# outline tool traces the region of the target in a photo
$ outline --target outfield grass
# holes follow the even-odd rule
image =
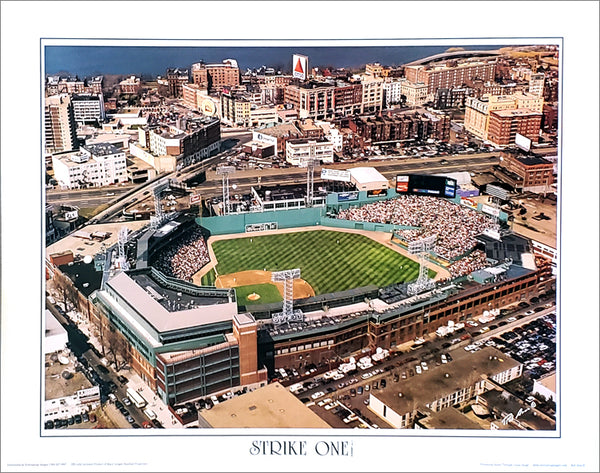
[[[239,306],[247,306],[253,304],[264,304],[283,301],[282,297],[275,285],[267,283],[263,284],[260,284],[235,287],[237,298],[237,302]],[[246,297],[254,292],[262,297],[257,300],[248,300]]]
[[[210,271],[201,277],[201,284],[204,286],[214,286],[216,278],[215,272],[213,267]]]
[[[277,234],[216,241],[212,245],[218,262],[217,269],[218,274],[226,274],[247,270],[259,270],[276,271],[297,268],[301,268],[301,277],[312,286],[316,294],[330,293],[373,284],[381,287],[394,283],[416,280],[419,270],[418,264],[393,250],[362,235],[358,234],[325,230],[315,231]]]

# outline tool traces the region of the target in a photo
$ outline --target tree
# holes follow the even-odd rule
[[[68,312],[68,303],[70,302],[74,309],[80,309],[80,304],[79,293],[77,289],[74,285],[71,280],[67,275],[63,273],[57,272],[54,278],[54,284],[56,288],[61,296],[65,312]]]
[[[104,338],[105,339],[109,350],[106,356],[110,355],[115,366],[115,370],[118,371],[124,367],[131,359],[129,351],[129,346],[125,339],[115,330],[111,327],[106,332]]]

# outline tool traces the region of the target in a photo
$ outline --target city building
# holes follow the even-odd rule
[[[517,134],[524,136],[534,142],[538,141],[541,127],[542,115],[540,112],[535,112],[526,108],[521,108],[512,110],[501,110],[490,112],[487,139],[496,146],[510,146],[515,144],[515,138]]]
[[[434,106],[435,109],[442,110],[452,108],[461,108],[465,106],[465,99],[471,94],[471,89],[464,87],[451,88],[453,89],[439,88],[433,100]]]
[[[62,188],[73,188],[105,186],[116,183],[127,181],[126,162],[125,153],[113,145],[106,143],[82,146],[79,151],[55,154],[52,159],[55,179]]]
[[[286,161],[294,166],[305,165],[311,158],[317,166],[320,163],[333,163],[334,159],[333,152],[333,144],[325,138],[301,138],[287,140],[286,145]]]
[[[253,131],[253,141],[263,142],[274,146],[275,156],[285,156],[287,140],[294,139],[303,138],[303,135],[295,123],[283,123],[275,126],[258,129]]]
[[[71,100],[68,94],[61,94],[48,97],[45,98],[44,119],[44,129],[45,149],[47,153],[59,153],[73,150],[79,147],[76,134],[77,126],[72,105]]]
[[[250,120],[251,102],[245,98],[230,92],[221,94],[221,115],[223,123],[235,126],[247,126]]]
[[[312,81],[298,84],[291,84],[285,88],[284,102],[292,104],[293,108],[297,110],[300,119],[306,118],[321,119],[319,120],[328,119],[334,116],[334,92],[335,86],[331,84]]]
[[[141,82],[139,77],[132,75],[119,83],[119,88],[120,94],[138,94],[141,86]]]
[[[402,86],[403,82],[406,82],[406,79],[401,79],[383,83],[384,98],[384,102],[385,106],[389,107],[390,105],[399,104],[402,102]]]
[[[413,428],[414,424],[418,417],[418,411],[425,408],[434,413],[468,401],[495,387],[488,379],[500,384],[504,384],[522,375],[523,365],[512,359],[493,347],[485,347],[484,349],[456,359],[450,364],[432,368],[420,375],[406,380],[402,384],[401,391],[394,389],[371,392],[368,409],[397,429]]]
[[[77,94],[81,93],[102,94],[103,76],[96,76],[89,78],[80,79],[76,76],[71,76],[67,77],[56,75],[46,77],[46,94],[49,96],[60,94]]]
[[[202,104],[204,100],[210,100],[206,89],[194,83],[182,85],[182,95],[183,105],[188,108],[192,110],[196,110],[201,111],[203,107],[202,108]],[[207,107],[207,111],[206,115],[213,116],[216,112],[209,106]]]
[[[529,156],[525,157],[507,153],[503,153],[503,158],[498,168],[493,172],[497,177],[510,186],[519,191],[528,191],[538,193],[547,193],[551,192],[551,187],[554,182],[554,164],[544,158],[533,156]]]
[[[422,110],[404,112],[390,116],[362,117],[353,117],[339,120],[335,122],[339,128],[349,128],[358,138],[363,145],[384,142],[394,142],[423,141],[429,139],[445,141],[449,140],[450,126],[450,118],[444,114],[436,114]]]
[[[45,332],[44,339],[44,354],[54,353],[59,352],[65,349],[68,342],[68,335],[66,330],[47,308],[45,311],[45,321],[44,328]]]
[[[421,106],[432,99],[428,92],[428,86],[424,83],[413,83],[409,81],[401,81],[401,93],[405,98],[407,106],[413,107],[417,107]]]
[[[139,129],[138,143],[130,143],[130,154],[141,159],[152,166],[158,173],[175,171],[206,158],[220,148],[220,119],[213,117],[197,118],[179,120],[179,123],[145,126]]]
[[[100,123],[105,119],[104,99],[102,94],[94,94],[88,93],[86,94],[73,94],[71,98],[73,108],[74,118],[77,124]]]
[[[240,72],[237,62],[233,59],[226,59],[220,64],[207,64],[203,62],[196,63],[192,65],[192,73],[193,83],[209,91],[209,93],[217,92],[221,92],[224,87],[234,87],[240,85]]]
[[[537,114],[541,114],[544,102],[543,98],[529,93],[516,93],[509,95],[485,95],[479,99],[475,97],[467,97],[465,101],[465,113],[464,126],[467,131],[482,139],[487,140],[489,131],[490,117],[493,112],[516,110],[521,110],[525,109]],[[539,127],[535,132],[536,136],[539,132]],[[498,120],[496,117],[496,126],[498,126]]]
[[[533,391],[532,389],[533,394],[537,394],[542,396],[548,400],[556,401],[556,372],[554,371],[534,380]]]
[[[383,79],[378,77],[372,77],[367,75],[361,76],[362,94],[361,113],[364,114],[376,113],[381,111],[383,107]]]
[[[168,91],[170,96],[175,97],[181,97],[183,92],[183,85],[188,84],[189,82],[189,73],[188,69],[170,68],[167,69],[166,78],[168,85]]]
[[[253,391],[214,406],[212,409],[203,411],[199,420],[199,427],[220,428],[304,428],[308,429],[321,428],[330,428],[330,426],[286,388],[276,381]]]
[[[486,81],[493,81],[495,77],[495,70],[496,64],[494,60],[486,61],[481,60],[460,62],[456,60],[450,60],[444,63],[421,65],[407,65],[404,69],[406,79],[413,83],[422,83],[426,84],[428,88],[427,93],[432,96],[435,96],[437,89],[442,88],[450,89],[463,86],[468,81],[476,78]]]
[[[531,74],[531,76],[529,79],[529,93],[535,95],[539,97],[544,97],[544,84],[546,81],[546,75],[542,72],[535,74]]]
[[[258,78],[262,96],[262,102],[265,103],[271,102],[277,104],[284,104],[285,89],[292,81],[292,75],[266,75]]]

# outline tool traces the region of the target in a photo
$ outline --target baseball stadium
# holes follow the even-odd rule
[[[392,350],[452,322],[456,323],[555,289],[549,266],[534,256],[531,241],[510,231],[506,214],[495,207],[463,199],[457,193],[405,192],[406,187],[377,183],[348,192],[330,192],[311,200],[298,188],[280,201],[265,198],[253,189],[251,211],[240,211],[223,200],[220,215],[206,217],[193,210],[154,217],[149,224],[131,233],[121,231],[118,242],[95,257],[96,266],[102,271],[102,280],[91,299],[89,319],[99,326],[110,326],[125,338],[131,357],[131,366],[165,403],[173,405],[239,387],[259,387],[278,377],[279,370],[324,370],[359,352],[379,347]]]

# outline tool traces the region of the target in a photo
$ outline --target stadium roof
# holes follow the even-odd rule
[[[449,407],[436,412],[428,413],[427,417],[419,420],[418,423],[426,429],[470,429],[472,430],[484,428],[474,421],[473,421],[453,407]]]
[[[375,182],[383,182],[387,183],[388,179],[386,178],[373,167],[357,167],[349,169],[351,176],[357,183],[361,184],[365,184]]]
[[[256,390],[215,405],[212,409],[203,411],[199,416],[211,427],[216,428],[331,428],[326,422],[308,408],[283,386],[276,382]]]
[[[170,311],[158,301],[132,278],[126,272],[121,272],[107,282],[108,286],[125,300],[129,306],[158,332],[163,332],[227,321],[231,321],[233,317],[237,312],[237,304],[235,300],[231,302],[215,304],[187,309]]]
[[[513,262],[520,265],[524,265],[523,254],[531,253],[529,240],[513,233],[503,235],[500,241],[484,234],[479,235],[475,238],[485,245],[485,251],[487,258],[496,260],[501,262],[509,258],[513,260]]]

